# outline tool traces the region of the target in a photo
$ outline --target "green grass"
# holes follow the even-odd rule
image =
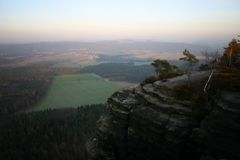
[[[110,95],[119,89],[121,87],[117,86],[114,82],[107,81],[100,77],[94,74],[74,74],[76,75],[71,75],[57,76],[53,82],[46,96],[35,106],[30,110],[32,111],[41,110],[51,108],[61,108],[76,107],[84,105],[105,103]]]

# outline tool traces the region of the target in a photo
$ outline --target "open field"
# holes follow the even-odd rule
[[[57,76],[50,87],[48,92],[42,101],[41,101],[35,106],[31,109],[31,111],[47,109],[48,108],[57,108],[76,107],[84,105],[95,104],[105,103],[107,99],[113,92],[117,91],[120,87],[116,84],[112,82],[104,80],[104,79],[94,74],[73,74],[75,75],[71,75]]]

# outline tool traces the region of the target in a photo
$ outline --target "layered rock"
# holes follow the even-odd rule
[[[211,143],[210,139],[214,141],[218,141],[218,138],[214,139],[211,128],[215,125],[219,130],[220,133],[222,128],[221,123],[212,124],[209,122],[213,116],[214,112],[212,112],[207,116],[199,121],[195,116],[196,101],[179,99],[175,93],[175,87],[188,85],[187,76],[180,76],[164,82],[158,81],[152,84],[139,85],[135,88],[130,88],[119,91],[113,94],[108,100],[108,105],[107,107],[109,114],[102,117],[98,124],[98,146],[99,152],[103,159],[132,160],[132,159],[147,160],[155,160],[159,159],[164,160],[195,159],[205,159],[209,154],[203,154],[203,152],[212,150],[214,147],[204,150],[204,146],[212,146],[209,144],[218,144],[216,143]],[[192,79],[192,83],[196,86],[206,79],[209,73],[207,72],[197,72]],[[217,109],[218,108],[224,108],[229,111],[238,111],[238,102],[232,107],[228,104],[219,102]],[[231,125],[239,125],[239,121]],[[207,141],[204,143],[200,140]],[[223,101],[227,100],[226,97]]]

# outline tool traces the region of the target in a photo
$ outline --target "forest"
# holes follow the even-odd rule
[[[92,66],[88,66],[82,69],[81,72],[84,73],[94,73],[99,75],[105,78],[107,78],[111,80],[121,81],[125,81],[129,82],[138,83],[144,80],[145,78],[154,74],[154,69],[149,65],[134,65],[134,63],[103,63],[98,65]]]
[[[79,159],[83,160],[87,158],[86,144],[88,139],[93,139],[96,127],[96,123],[100,116],[105,113],[105,105],[98,105],[94,105],[75,108],[52,110],[46,110],[38,112],[34,112],[23,114],[11,115],[7,117],[0,117],[0,159],[5,160],[46,160],[61,159],[65,160],[68,159],[75,160]]]
[[[7,68],[0,68],[0,116],[13,113],[27,108],[30,107],[43,97],[43,96],[47,91],[50,84],[55,74],[53,69],[46,67],[41,67],[27,66],[29,67]]]

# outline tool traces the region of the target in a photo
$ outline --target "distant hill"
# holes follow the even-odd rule
[[[58,52],[63,52],[67,50],[87,50],[91,52],[110,53],[122,53],[135,50],[144,51],[144,50],[160,52],[165,53],[177,53],[181,52],[185,48],[189,49],[192,53],[198,54],[206,50],[210,51],[218,49],[216,47],[212,47],[201,45],[196,44],[180,43],[168,42],[148,41],[144,41],[122,40],[116,40],[114,41],[108,41],[86,42],[42,42],[38,43],[20,44],[0,44],[0,55],[13,54],[13,55],[32,54],[36,53],[49,51]]]

